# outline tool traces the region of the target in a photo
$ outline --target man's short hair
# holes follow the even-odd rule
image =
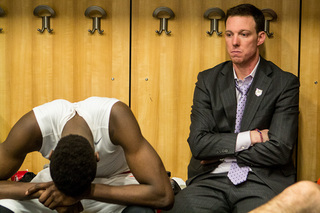
[[[95,157],[93,148],[87,139],[81,136],[77,135],[69,135],[61,138],[52,155],[50,161],[50,170],[51,176],[56,187],[67,196],[78,196],[82,195],[90,188],[91,184],[95,177],[97,168],[97,162]]]
[[[227,13],[225,21],[226,22],[229,17],[232,16],[252,16],[256,24],[256,32],[258,33],[262,31],[264,31],[264,26],[265,18],[261,10],[251,4],[240,4],[240,5],[233,7],[227,10]]]

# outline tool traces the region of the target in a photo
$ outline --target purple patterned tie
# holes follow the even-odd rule
[[[238,101],[237,108],[236,118],[235,129],[235,133],[239,133],[240,132],[241,122],[246,103],[247,93],[250,87],[252,80],[252,76],[247,76],[249,77],[245,78],[241,86],[239,85],[238,81],[234,82],[236,83],[236,87],[240,94],[240,97]],[[249,170],[248,166],[243,167],[239,167],[237,163],[236,162],[232,162],[230,169],[228,173],[228,177],[234,185],[237,185],[245,181],[246,181]]]
[[[240,97],[238,101],[237,108],[236,118],[235,129],[235,133],[239,133],[240,132],[241,122],[243,115],[245,107],[247,97],[247,93],[250,87],[252,81],[252,77],[250,76],[248,76],[243,82],[241,86],[239,85],[238,81],[234,82],[236,83],[236,87],[240,94]]]
[[[228,177],[233,184],[236,185],[240,184],[241,183],[246,181],[248,173],[249,173],[250,168],[247,166],[243,167],[239,167],[237,163],[236,162],[232,162],[230,169],[228,173]]]

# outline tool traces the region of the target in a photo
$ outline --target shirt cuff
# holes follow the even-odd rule
[[[242,132],[238,133],[237,139],[236,142],[236,148],[235,152],[239,152],[245,150],[247,150],[250,146],[251,144],[250,131],[244,131],[246,132]]]

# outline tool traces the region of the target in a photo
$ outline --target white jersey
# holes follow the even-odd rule
[[[96,177],[110,177],[113,175],[122,173],[128,170],[128,169],[123,150],[120,146],[115,146],[111,141],[109,135],[109,120],[112,107],[119,100],[112,98],[91,97],[83,101],[72,103],[65,100],[56,100],[34,108],[33,110],[42,133],[43,139],[42,146],[39,152],[47,159],[52,149],[53,151],[61,137],[62,132],[65,125],[76,113],[84,119],[88,125],[92,133],[95,146],[95,152],[99,153],[100,160],[97,166],[97,173]]]

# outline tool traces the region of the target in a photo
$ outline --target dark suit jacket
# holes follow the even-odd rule
[[[253,172],[277,193],[281,192],[284,188],[295,182],[295,169],[292,162],[292,155],[293,149],[297,141],[299,105],[299,81],[297,77],[291,73],[285,72],[271,62],[266,60],[261,57],[256,73],[248,93],[247,101],[241,125],[241,132],[256,129],[269,129],[269,141],[257,144],[244,151],[235,153],[235,147],[237,135],[234,131],[235,125],[237,103],[232,63],[231,61],[224,62],[212,68],[199,73],[195,89],[191,117],[190,135],[188,141],[192,154],[192,158],[188,167],[188,179],[187,183],[191,184],[197,176],[211,172],[222,161],[218,160],[228,156],[236,157],[238,164],[250,166]],[[208,165],[201,165],[199,161],[208,159],[216,159],[218,162]]]

